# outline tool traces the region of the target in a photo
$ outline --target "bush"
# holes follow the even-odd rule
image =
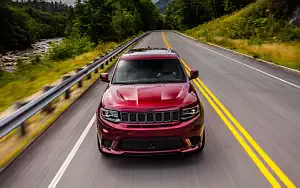
[[[200,34],[200,37],[204,37],[206,30],[208,33],[208,35],[212,37],[219,36],[231,39],[244,39],[249,40],[249,44],[262,44],[266,42],[293,42],[300,41],[300,28],[293,25],[289,23],[282,18],[276,18],[273,12],[270,11],[270,5],[268,1],[263,1],[251,4],[247,7],[231,15],[224,16],[202,25],[198,26],[198,27],[187,31],[188,35],[196,32]]]
[[[270,1],[261,0],[249,5],[249,6],[235,13],[216,19],[192,29],[186,31],[187,34],[202,41],[214,43],[249,55],[256,58],[260,58],[277,64],[295,69],[300,70],[300,27],[298,27],[289,23],[285,17],[277,17],[270,7]]]
[[[84,36],[82,37],[74,37],[64,39],[62,42],[58,43],[51,43],[49,51],[46,57],[47,59],[56,61],[58,60],[62,60],[79,55],[85,52],[87,52],[91,50],[95,47],[95,43],[91,42],[89,38],[89,37]]]

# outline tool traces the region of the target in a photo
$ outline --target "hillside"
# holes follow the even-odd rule
[[[65,36],[64,32],[68,22],[67,16],[68,12],[71,8],[66,5],[59,3],[37,2],[14,2],[10,0],[0,0],[0,42],[0,54],[10,50],[20,50],[25,49],[31,46],[31,44],[38,40],[43,39],[61,37]]]
[[[51,44],[47,53],[42,56],[39,54],[28,55],[26,61],[22,58],[18,59],[15,65],[9,65],[15,67],[14,72],[5,72],[0,66],[0,112],[6,109],[16,101],[31,95],[37,91],[43,86],[49,84],[58,79],[63,75],[80,67],[117,46],[141,32],[159,28],[163,21],[158,10],[151,0],[135,1],[137,0],[116,0],[112,2],[111,0],[93,0],[81,1],[73,7],[62,10],[54,3],[45,3],[44,1],[16,2],[9,0],[0,0],[0,52],[3,51],[26,48],[30,46],[32,42],[41,38],[50,38],[62,35],[66,37],[59,43],[55,43]]]
[[[186,31],[187,34],[202,41],[213,43],[245,53],[254,57],[274,62],[281,65],[300,70],[300,27],[297,26],[299,22],[299,7],[297,10],[294,5],[292,10],[285,10],[285,12],[275,6],[280,6],[283,10],[285,5],[280,4],[275,4],[275,0],[271,1],[261,1],[249,5],[243,9],[230,15],[224,16],[201,25],[195,28]]]
[[[173,0],[160,0],[156,3],[155,4],[162,14],[163,13],[164,13],[168,6],[168,4]]]

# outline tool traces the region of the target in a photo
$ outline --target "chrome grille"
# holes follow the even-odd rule
[[[132,123],[141,123],[147,124],[154,123],[173,122],[180,120],[179,119],[179,111],[166,111],[164,112],[121,112],[121,122]]]
[[[129,122],[137,122],[137,114],[131,113],[129,115]]]

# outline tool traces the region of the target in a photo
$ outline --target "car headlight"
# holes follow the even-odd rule
[[[186,120],[192,119],[193,117],[197,116],[200,112],[199,105],[196,105],[198,106],[187,108],[185,108],[182,110],[181,119],[185,121]]]
[[[114,123],[119,123],[120,121],[119,113],[118,111],[103,109],[103,107],[101,110],[101,114],[103,118],[104,119]]]

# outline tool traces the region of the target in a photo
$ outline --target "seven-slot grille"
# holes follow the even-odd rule
[[[179,120],[179,111],[178,110],[176,111],[155,112],[121,112],[121,122],[132,123],[142,123],[146,124],[153,123],[174,122]]]

